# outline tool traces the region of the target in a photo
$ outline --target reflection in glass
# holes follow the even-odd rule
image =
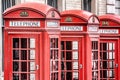
[[[19,74],[18,73],[14,73],[13,76],[13,80],[19,80]]]
[[[58,50],[54,50],[54,59],[58,59]]]
[[[77,61],[78,57],[78,51],[73,51],[73,59],[76,59]]]
[[[19,71],[19,62],[13,62],[13,71]]]
[[[61,53],[61,60],[64,60],[65,59],[65,55],[63,51]]]
[[[72,52],[66,52],[66,60],[72,60]]]
[[[27,60],[27,50],[21,50],[21,60]]]
[[[114,61],[109,61],[109,65],[108,63],[110,69],[114,69],[114,64],[115,66]]]
[[[64,70],[65,68],[65,63],[63,62],[61,62],[61,69]]]
[[[35,62],[30,62],[30,71],[34,71],[35,69]]]
[[[21,75],[21,80],[27,80],[27,74],[23,73]]]
[[[30,50],[30,59],[35,59],[35,50]]]
[[[19,38],[13,38],[13,48],[19,48]]]
[[[65,72],[62,72],[61,75],[61,80],[65,80]]]
[[[78,69],[78,62],[73,62],[73,69]]]
[[[30,38],[30,48],[35,48],[35,39],[34,38]]]
[[[72,50],[72,41],[66,41],[66,50]]]
[[[13,60],[19,60],[19,50],[13,50]]]
[[[109,52],[109,59],[114,59],[113,52]]]
[[[69,80],[67,79],[72,80],[72,72],[67,72],[66,75],[66,80]]]
[[[61,50],[64,50],[64,41],[61,41]]]
[[[67,70],[72,70],[72,62],[66,62],[66,66]]]
[[[78,48],[78,41],[73,41],[72,43],[73,47],[72,48],[73,50],[77,50]]]
[[[73,80],[78,80],[78,72],[73,72]]]
[[[21,70],[22,72],[26,72],[27,70],[27,62],[21,62]]]
[[[35,80],[35,74],[30,74],[30,80]]]
[[[21,38],[21,48],[27,48],[27,38]]]

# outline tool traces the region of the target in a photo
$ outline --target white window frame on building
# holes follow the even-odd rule
[[[107,0],[106,4],[107,6],[107,12],[105,13],[109,14],[107,13],[111,14],[115,14],[115,0]]]
[[[115,3],[115,13],[119,15],[120,15],[120,0],[116,0]]]

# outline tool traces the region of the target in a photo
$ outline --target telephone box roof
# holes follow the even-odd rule
[[[87,21],[88,21],[91,16],[94,15],[94,14],[87,11],[81,10],[67,10],[62,12],[61,11],[61,16],[68,15],[72,15],[77,16]]]
[[[19,9],[26,9],[24,10],[28,9],[26,10],[32,10],[37,12],[41,14],[45,17],[50,10],[53,10],[58,12],[59,13],[56,9],[48,5],[39,3],[32,2],[32,4],[30,1],[29,3],[25,3],[19,4],[5,10],[3,14],[4,15],[6,15],[11,12]]]

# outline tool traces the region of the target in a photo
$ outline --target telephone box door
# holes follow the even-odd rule
[[[118,71],[117,73],[118,69],[118,56],[117,53],[118,55],[117,50],[118,50],[117,43],[118,45],[117,41],[113,41],[101,40],[100,45],[100,79],[103,80],[118,80],[117,77]]]
[[[10,70],[9,74],[10,80],[39,80],[38,75],[39,70],[38,55],[39,51],[38,50],[38,37],[35,35],[10,35],[9,40],[10,40],[9,44],[10,42],[9,48],[10,46],[10,52],[9,56],[10,60]]]
[[[72,80],[80,80],[83,78],[81,77],[82,71],[81,73],[82,65],[81,61],[82,63],[81,58],[81,40],[78,38],[63,38],[61,42],[61,71],[62,69],[61,74],[61,80],[69,80],[67,79]]]

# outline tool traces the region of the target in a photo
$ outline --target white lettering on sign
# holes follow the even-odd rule
[[[88,29],[88,31],[98,31],[98,27],[96,26],[89,26]]]
[[[101,29],[100,28],[99,33],[108,34],[118,34],[119,33],[118,29]]]
[[[61,31],[83,31],[83,27],[81,26],[61,26]]]
[[[57,21],[51,22],[53,21],[48,21],[47,23],[47,27],[58,27],[59,26]]]
[[[22,27],[20,26],[29,27],[27,26],[32,27],[40,27],[40,21],[10,21],[9,24],[9,26],[13,26]]]

